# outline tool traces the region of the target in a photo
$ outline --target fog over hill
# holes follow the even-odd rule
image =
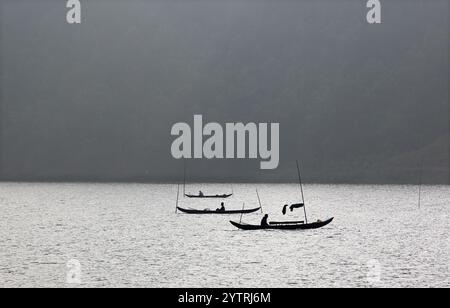
[[[183,178],[183,162],[172,159],[170,128],[177,122],[193,123],[193,114],[202,114],[207,122],[280,122],[280,167],[274,171],[259,170],[259,160],[196,160],[187,163],[189,181],[292,181],[296,179],[295,160],[300,159],[306,181],[330,183],[417,183],[421,168],[425,183],[450,184],[449,26],[448,22],[449,2],[445,0],[392,0],[383,2],[383,24],[370,26],[365,19],[365,1],[357,0],[272,1],[268,0],[216,1],[195,0],[177,1],[112,1],[92,0],[83,2],[83,24],[75,26],[65,23],[65,1],[26,1],[0,0],[0,176],[1,180],[72,181],[175,181]]]

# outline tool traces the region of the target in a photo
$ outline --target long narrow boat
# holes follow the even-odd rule
[[[199,193],[198,195],[188,194],[186,192],[186,162],[184,162],[184,170],[183,189],[183,195],[188,198],[207,199],[225,199],[230,197],[234,194],[233,193],[227,194],[205,195]]]
[[[247,214],[256,212],[260,210],[261,208],[250,209],[246,210],[230,210],[224,211],[210,210],[208,209],[204,210],[186,209],[178,207],[177,208],[178,210],[184,213],[189,214],[213,214],[217,215],[232,214]]]
[[[260,225],[256,225],[246,224],[230,221],[231,224],[238,228],[242,230],[303,230],[316,229],[321,228],[331,223],[334,218],[331,218],[325,221],[319,221],[314,223],[304,224],[291,224],[293,223],[286,224],[282,224],[282,223],[274,225],[269,224],[265,226]]]
[[[185,194],[186,197],[191,198],[210,198],[225,199],[230,197],[234,194],[230,194],[214,195],[197,195]]]
[[[267,224],[254,225],[250,224],[246,224],[239,222],[229,221],[232,225],[242,230],[303,230],[316,229],[321,228],[331,223],[334,218],[331,218],[325,221],[319,221],[312,223],[308,223],[308,219],[307,215],[304,195],[301,175],[298,160],[297,163],[297,167],[298,177],[301,194],[302,202],[295,204],[291,206],[291,211],[295,208],[303,208],[304,212],[305,222],[301,221],[272,222]],[[286,214],[286,205],[283,209],[283,214]],[[266,215],[265,219],[267,223],[268,214]],[[261,203],[258,193],[257,192],[259,202]]]

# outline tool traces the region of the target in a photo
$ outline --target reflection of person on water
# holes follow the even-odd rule
[[[226,211],[223,201],[221,204],[221,208],[217,209],[217,212],[225,212]]]
[[[261,226],[268,226],[268,218],[269,216],[270,215],[266,214],[261,221]]]
[[[199,196],[202,197],[204,196],[204,193],[201,191],[199,191]]]

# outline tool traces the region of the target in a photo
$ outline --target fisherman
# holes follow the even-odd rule
[[[220,208],[215,211],[220,212],[225,212],[226,210],[224,204],[224,202],[221,203],[221,208]]]
[[[203,197],[204,195],[205,194],[201,191],[199,191],[199,197]]]
[[[264,227],[268,226],[268,219],[269,215],[267,214],[266,214],[261,221],[261,226]]]
[[[304,203],[300,203],[296,204],[292,204],[290,207],[290,211],[293,212],[295,208],[296,209],[302,208],[304,207]]]
[[[296,209],[303,208],[304,206],[304,204],[302,203],[298,203],[298,204],[286,205],[288,204],[284,205],[282,212],[285,216],[287,212],[287,208],[289,207],[290,211],[293,212],[295,208]]]

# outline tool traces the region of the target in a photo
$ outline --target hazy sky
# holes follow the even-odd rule
[[[194,114],[202,114],[209,122],[280,122],[280,168],[272,171],[259,171],[259,161],[197,161],[188,163],[190,180],[295,180],[295,159],[301,159],[306,181],[337,182],[416,182],[419,162],[424,157],[426,182],[449,183],[449,47],[448,0],[383,0],[383,25],[368,25],[365,19],[365,0],[322,0],[290,1],[283,0],[181,1],[103,1],[95,0],[83,1],[83,24],[67,25],[65,18],[65,1],[33,1],[1,0],[0,69],[1,155],[0,176],[5,180],[131,180],[172,181],[182,177],[182,163],[173,159],[170,153],[172,125],[180,121],[192,123]]]

